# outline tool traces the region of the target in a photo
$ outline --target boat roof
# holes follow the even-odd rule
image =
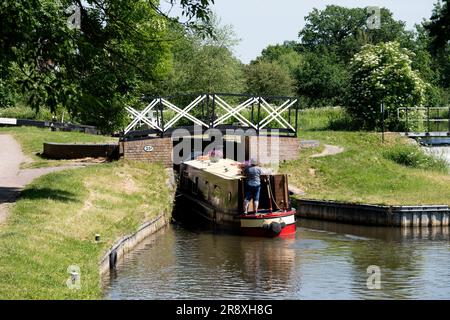
[[[195,160],[185,161],[184,164],[191,166],[195,168],[215,175],[228,180],[240,179],[244,177],[241,173],[240,167],[238,166],[242,163],[229,159],[220,159],[216,162],[212,162],[208,159],[203,160],[199,160]]]

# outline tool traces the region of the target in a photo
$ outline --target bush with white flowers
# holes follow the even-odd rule
[[[397,108],[402,107],[412,107],[423,106],[425,99],[425,94],[428,84],[421,79],[420,74],[411,67],[413,53],[402,47],[396,42],[388,42],[375,45],[365,45],[361,51],[354,56],[349,66],[351,74],[351,84],[348,94],[346,106],[351,116],[360,123],[361,127],[370,130],[380,128],[381,122],[380,104],[384,101],[386,122],[386,128],[392,130],[405,130],[404,123],[397,120]],[[412,121],[408,123],[413,127],[416,122]]]

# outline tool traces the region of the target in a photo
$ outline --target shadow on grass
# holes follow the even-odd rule
[[[0,204],[14,202],[15,199],[18,195],[20,191],[20,189],[16,187],[0,187]]]
[[[20,194],[19,199],[37,200],[42,199],[49,199],[62,202],[79,202],[75,194],[70,192],[56,189],[46,188],[41,188],[33,187],[22,191]]]

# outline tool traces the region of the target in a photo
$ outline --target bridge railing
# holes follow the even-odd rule
[[[450,107],[402,107],[397,109],[397,116],[398,120],[405,123],[405,127],[407,132],[411,131],[424,132],[450,132]],[[412,126],[415,130],[409,130]]]
[[[123,131],[123,135],[139,134],[141,132],[146,134],[155,133],[163,135],[169,135],[178,128],[188,128],[194,126],[200,127],[204,130],[215,128],[220,130],[235,129],[252,129],[258,134],[269,134],[274,133],[282,135],[296,135],[298,126],[299,99],[295,97],[273,96],[260,96],[245,94],[219,93],[200,93],[196,94],[181,94],[164,97],[144,97],[145,105],[141,110],[130,106],[125,107],[131,120]]]

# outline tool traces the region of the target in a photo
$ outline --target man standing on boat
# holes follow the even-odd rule
[[[258,210],[259,200],[261,185],[260,177],[263,173],[263,169],[258,166],[256,159],[252,158],[249,165],[245,167],[244,171],[246,178],[246,186],[244,208],[245,214],[249,213],[248,212],[248,207],[251,200],[253,198],[254,209],[255,215]]]

